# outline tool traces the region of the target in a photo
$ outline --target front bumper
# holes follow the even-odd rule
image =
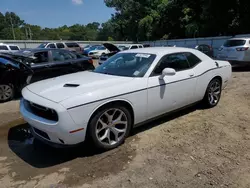
[[[86,128],[81,125],[77,125],[72,118],[68,112],[64,107],[59,104],[50,101],[40,97],[30,92],[30,94],[25,87],[23,91],[23,95],[26,99],[21,99],[20,104],[20,112],[25,120],[31,127],[33,135],[46,143],[52,143],[66,146],[69,145],[75,145],[84,142],[86,133]],[[27,105],[26,100],[30,101],[37,104],[42,105],[46,104],[46,107],[53,109],[57,112],[58,116],[58,121],[50,120],[39,116],[32,112],[32,109]],[[80,131],[73,132],[78,129]]]

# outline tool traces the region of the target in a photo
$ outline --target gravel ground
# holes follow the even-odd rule
[[[217,187],[250,188],[250,76],[250,72],[234,72],[229,86],[224,90],[220,103],[216,108],[205,110],[193,107],[137,128],[122,146],[109,152],[100,153],[89,146],[83,145],[76,148],[66,149],[53,149],[38,142],[34,142],[28,130],[28,126],[20,117],[18,111],[18,100],[0,105],[0,181],[1,187],[61,187],[77,187],[81,188],[94,187],[114,188],[121,187],[155,187],[170,188],[183,187],[198,188]]]

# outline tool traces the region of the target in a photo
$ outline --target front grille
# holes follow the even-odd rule
[[[28,107],[28,110],[30,110],[30,112],[36,115],[45,119],[47,119],[53,121],[58,121],[58,116],[55,110],[39,105],[26,100],[25,99],[25,103]]]
[[[47,133],[44,132],[38,129],[33,127],[34,132],[38,135],[48,140],[50,140],[50,139]]]

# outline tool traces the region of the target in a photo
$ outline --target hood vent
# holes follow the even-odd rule
[[[62,87],[75,87],[73,88],[80,86],[79,84],[66,84]]]

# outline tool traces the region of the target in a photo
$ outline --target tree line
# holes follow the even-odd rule
[[[250,33],[250,5],[249,0],[162,0],[103,0],[109,8],[115,8],[115,12],[107,22],[101,24],[96,22],[90,23],[86,25],[77,24],[70,26],[64,26],[56,28],[41,28],[40,26],[28,24],[13,12],[0,13],[0,39],[15,39],[23,40],[27,39],[40,40],[104,40],[140,41],[166,39],[172,39],[229,35],[243,34]]]

